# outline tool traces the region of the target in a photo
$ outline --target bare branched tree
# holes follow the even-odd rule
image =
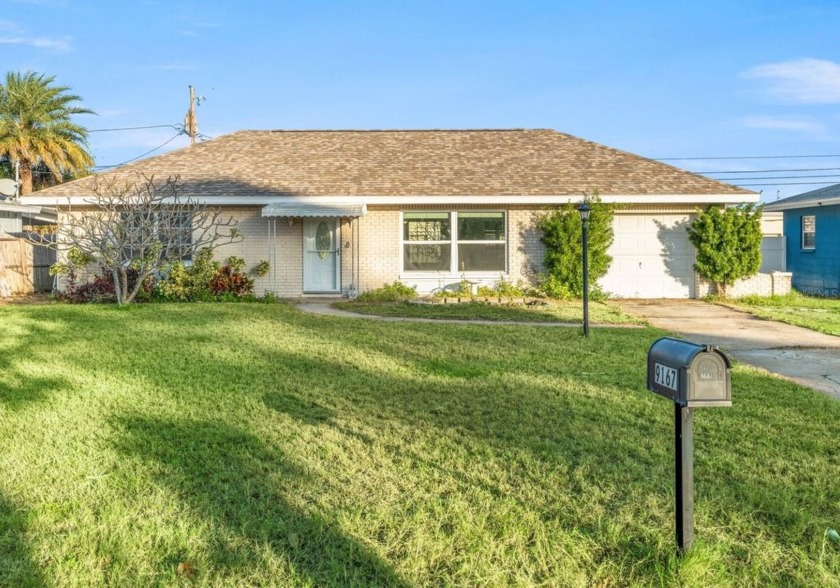
[[[242,241],[242,236],[235,227],[237,221],[232,217],[223,215],[221,210],[179,195],[181,187],[178,177],[170,177],[165,181],[156,183],[154,176],[138,175],[137,181],[119,184],[115,181],[105,182],[97,180],[92,189],[93,195],[80,210],[69,208],[60,223],[54,247],[62,251],[77,250],[89,262],[97,265],[112,276],[118,305],[132,302],[148,278],[159,274],[175,261],[190,259],[193,254],[202,249],[215,249],[224,245]]]

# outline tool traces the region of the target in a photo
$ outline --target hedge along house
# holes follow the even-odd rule
[[[764,207],[768,211],[782,211],[784,218],[783,223],[786,248],[786,268],[792,275],[792,286],[801,292],[822,296],[840,297],[840,183],[776,201]]]
[[[555,131],[514,129],[506,130],[337,131],[242,131],[115,169],[102,175],[108,180],[135,181],[138,173],[159,177],[178,176],[182,185],[181,195],[223,208],[238,219],[245,241],[219,250],[216,257],[244,256],[249,267],[264,259],[270,262],[270,273],[256,281],[256,292],[269,291],[283,297],[325,294],[353,294],[399,280],[426,293],[467,279],[490,285],[500,280],[533,280],[543,269],[544,250],[534,221],[552,206],[581,200],[585,192],[599,191],[604,202],[620,204],[614,223],[613,264],[600,286],[617,297],[693,298],[697,293],[697,279],[693,270],[694,252],[685,229],[697,210],[710,206],[758,201],[755,193],[705,178],[661,163]],[[90,202],[92,181],[86,178],[31,194],[27,202],[62,207]]]

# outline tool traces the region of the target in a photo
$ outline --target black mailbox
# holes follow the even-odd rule
[[[684,407],[731,406],[730,362],[727,356],[716,347],[695,344],[690,342],[664,336],[653,343],[648,352],[647,367],[647,389],[666,397]]]

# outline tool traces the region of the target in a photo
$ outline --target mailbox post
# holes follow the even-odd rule
[[[675,507],[676,533],[679,553],[684,553],[691,545],[694,536],[693,523],[694,497],[693,472],[693,409],[699,407],[731,406],[730,362],[727,356],[716,347],[696,344],[665,336],[653,343],[649,350],[647,360],[647,386],[649,390],[674,401],[676,502]]]

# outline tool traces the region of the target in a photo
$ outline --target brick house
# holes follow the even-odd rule
[[[693,253],[685,228],[697,210],[716,205],[758,201],[757,194],[645,158],[551,130],[505,130],[336,131],[239,131],[204,143],[116,168],[102,175],[123,182],[141,173],[158,177],[179,176],[184,196],[224,208],[238,219],[245,241],[217,250],[217,258],[239,255],[250,265],[267,259],[271,271],[257,282],[255,290],[287,297],[321,294],[352,294],[398,280],[426,292],[467,279],[491,285],[503,277],[507,281],[532,280],[543,268],[543,248],[534,221],[552,205],[580,201],[584,193],[598,189],[604,202],[622,204],[616,215],[612,266],[600,284],[616,297],[694,298],[698,292]],[[40,191],[25,198],[26,203],[63,207],[82,204],[91,197],[89,177]]]

